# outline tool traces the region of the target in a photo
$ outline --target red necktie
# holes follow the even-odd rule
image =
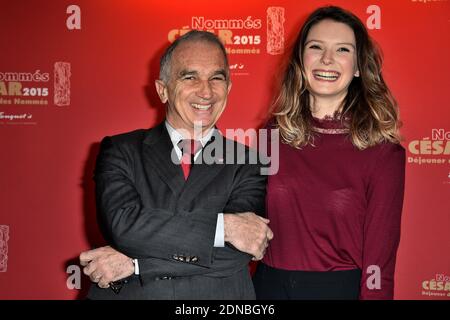
[[[179,142],[178,145],[182,152],[181,164],[184,175],[186,181],[188,177],[190,172],[191,166],[194,161],[194,157],[197,152],[201,147],[201,145],[200,141],[191,139],[184,139]]]

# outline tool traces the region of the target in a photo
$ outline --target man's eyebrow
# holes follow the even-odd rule
[[[213,74],[213,76],[219,75],[223,75],[226,79],[227,78],[227,74],[225,70],[223,69],[218,69],[220,70],[216,70]]]
[[[197,75],[198,73],[197,71],[191,70],[181,70],[179,74],[180,78],[181,77],[188,75]]]
[[[186,70],[181,70],[179,73],[179,77],[182,77],[192,75],[198,75],[198,72],[194,70],[190,70],[184,69]],[[212,75],[213,76],[221,75],[227,78],[227,71],[226,73],[225,69],[219,69],[215,71],[214,71]]]

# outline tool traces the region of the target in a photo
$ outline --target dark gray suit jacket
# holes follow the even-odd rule
[[[213,248],[218,212],[232,213],[250,211],[263,215],[264,209],[266,176],[260,175],[260,164],[248,164],[254,154],[246,147],[224,137],[216,130],[211,142],[207,144],[191,170],[188,180],[184,180],[181,166],[171,162],[172,144],[164,122],[150,130],[139,130],[103,139],[95,170],[97,208],[103,233],[113,247],[130,257],[139,258],[140,276],[130,276],[118,295],[110,289],[102,289],[93,283],[88,296],[91,299],[254,299],[254,292],[248,269],[251,257],[227,244],[224,248]],[[211,164],[199,163],[207,155],[212,155],[217,163]]]

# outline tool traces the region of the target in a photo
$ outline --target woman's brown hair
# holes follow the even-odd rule
[[[363,23],[353,14],[341,8],[333,6],[327,6],[315,10],[306,20],[295,42],[289,62],[286,68],[279,93],[274,102],[274,127],[279,128],[282,141],[294,147],[299,148],[308,144],[313,144],[312,115],[310,109],[310,99],[303,64],[303,53],[306,39],[311,28],[321,21],[327,19],[346,24],[353,30],[356,42],[357,66],[361,77],[354,77],[349,86],[347,95],[342,106],[341,118],[350,118],[348,125],[350,138],[353,144],[360,150],[387,141],[399,144],[399,124],[397,104],[382,76],[381,68],[382,64],[382,58],[379,49],[371,39]]]

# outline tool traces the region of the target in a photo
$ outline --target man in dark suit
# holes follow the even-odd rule
[[[226,52],[221,42],[210,32],[191,31],[174,42],[161,57],[160,78],[155,84],[160,100],[167,105],[165,122],[149,130],[139,130],[103,139],[97,160],[95,174],[97,205],[103,232],[111,245],[81,253],[80,258],[84,271],[96,285],[92,285],[88,297],[92,299],[255,299],[248,267],[249,260],[260,260],[273,234],[268,225],[268,220],[258,215],[264,214],[265,176],[261,175],[261,166],[251,161],[255,155],[250,149],[231,140],[226,140],[214,126],[224,109],[231,86]]]

